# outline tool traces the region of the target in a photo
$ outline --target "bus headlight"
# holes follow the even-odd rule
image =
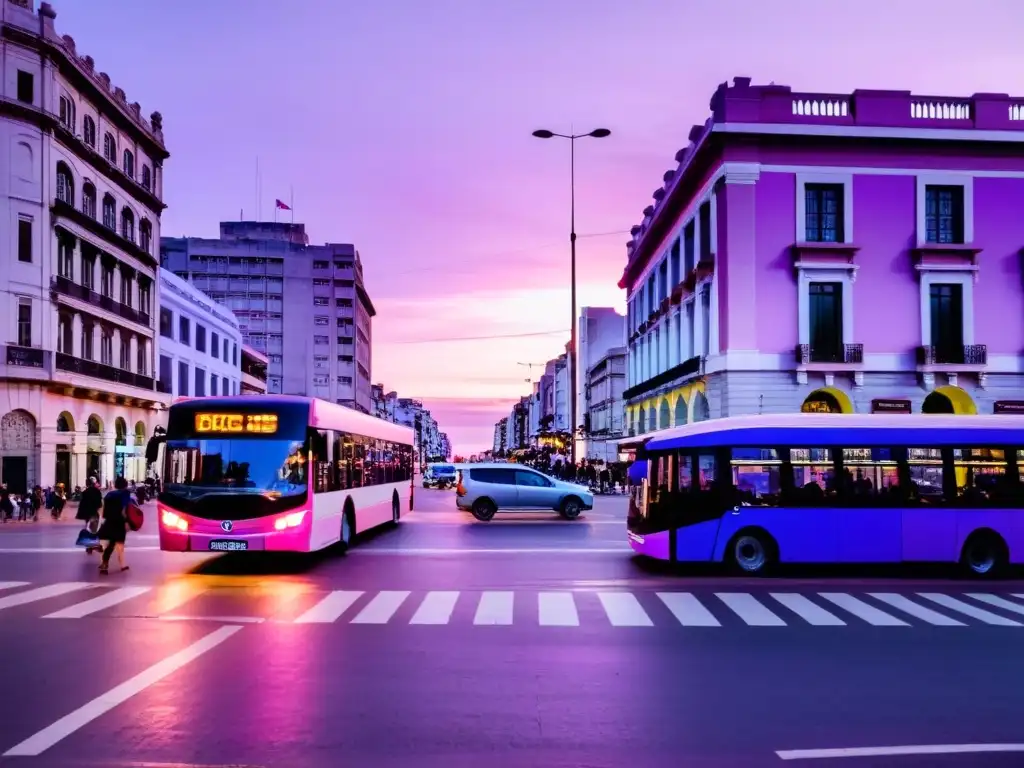
[[[305,511],[301,511],[299,512],[291,513],[279,518],[275,521],[275,529],[278,531],[282,531],[288,528],[298,527],[303,521],[305,515]]]
[[[165,527],[182,531],[186,531],[188,527],[187,521],[175,513],[168,510],[165,510],[162,515],[161,521]]]

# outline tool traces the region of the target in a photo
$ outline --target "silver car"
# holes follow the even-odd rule
[[[475,464],[460,468],[457,485],[456,502],[458,509],[470,511],[478,521],[489,521],[499,509],[551,509],[557,511],[566,519],[576,519],[582,511],[593,509],[593,496],[586,487],[554,479],[528,467],[506,463]]]

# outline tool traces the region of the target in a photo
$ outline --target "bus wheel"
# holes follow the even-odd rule
[[[1004,541],[999,535],[991,531],[981,531],[972,534],[964,545],[961,557],[961,565],[968,575],[977,578],[991,578],[999,576],[1008,563],[1008,552]]]
[[[762,575],[770,569],[774,559],[774,546],[767,534],[753,531],[739,533],[732,541],[729,552],[734,568],[740,572],[749,575]]]
[[[491,520],[496,512],[496,508],[491,500],[484,498],[480,498],[472,505],[472,514],[478,521],[487,522]]]
[[[351,505],[347,504],[342,517],[339,543],[338,548],[341,553],[346,553],[351,547],[353,537],[355,528],[354,519],[354,514]]]
[[[398,525],[400,518],[400,501],[397,493],[393,493],[392,509],[393,519],[392,521],[394,525]]]

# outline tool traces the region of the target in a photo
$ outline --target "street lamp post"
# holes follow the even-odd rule
[[[588,137],[603,138],[611,134],[611,130],[599,128],[590,132],[581,134],[562,134],[543,129],[534,131],[532,135],[540,139],[565,138],[570,141],[570,241],[571,263],[571,333],[567,377],[570,389],[569,398],[569,420],[570,424],[569,461],[576,464],[576,398],[578,393],[576,379],[577,375],[576,344],[577,314],[576,248],[575,215],[575,182],[574,177],[575,155],[575,140]]]

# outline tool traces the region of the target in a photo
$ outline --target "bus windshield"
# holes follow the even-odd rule
[[[307,490],[307,464],[302,441],[285,439],[243,438],[200,438],[168,440],[165,448],[164,491],[187,501],[197,501],[207,495],[224,493],[262,495],[273,499],[304,494]]]

